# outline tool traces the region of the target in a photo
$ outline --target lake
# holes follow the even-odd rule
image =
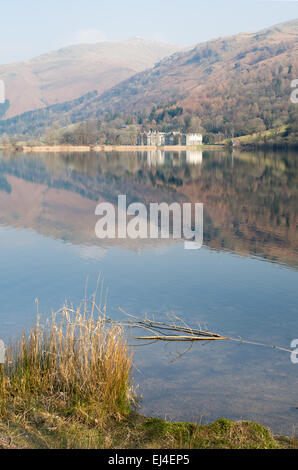
[[[25,328],[29,328],[36,319],[35,299],[39,299],[39,311],[43,319],[62,306],[66,299],[76,304],[94,291],[99,274],[103,276],[109,316],[116,319],[123,318],[118,307],[138,317],[152,316],[156,319],[167,319],[167,313],[173,313],[192,326],[200,325],[221,334],[251,341],[278,345],[290,349],[291,340],[298,338],[297,209],[298,157],[295,153],[222,151],[165,152],[161,151],[82,154],[0,154],[0,338],[8,341]],[[187,345],[157,343],[149,346],[134,346],[134,378],[141,396],[141,412],[172,420],[193,420],[205,423],[221,417],[254,420],[271,427],[275,433],[298,433],[298,365],[290,362],[290,353],[260,346],[226,341],[202,344],[196,343],[187,351]],[[99,202],[106,201],[116,205],[118,194],[127,194],[127,202],[197,202],[204,203],[204,243],[200,250],[185,250],[183,240],[132,240],[128,239],[100,240],[95,235],[95,208]]]

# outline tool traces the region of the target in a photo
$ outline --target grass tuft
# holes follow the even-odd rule
[[[30,332],[21,336],[16,343],[8,348],[6,365],[2,365],[0,376],[0,412],[3,417],[9,409],[26,410],[30,404],[49,412],[58,411],[70,419],[77,419],[85,423],[102,424],[107,416],[119,419],[128,414],[131,408],[131,375],[132,359],[126,343],[123,330],[117,325],[108,325],[100,315],[95,316],[79,309],[75,310],[65,307],[59,314],[55,314],[45,327],[41,326],[39,320]]]

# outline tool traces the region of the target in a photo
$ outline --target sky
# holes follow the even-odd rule
[[[298,17],[298,1],[292,0],[148,0],[8,0],[1,0],[0,5],[1,24],[0,33],[0,64],[26,60],[36,56],[71,44],[120,40],[138,36],[144,38],[188,46],[214,38],[227,35],[254,31]]]

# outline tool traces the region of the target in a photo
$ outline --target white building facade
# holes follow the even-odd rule
[[[189,146],[193,146],[202,145],[203,137],[201,133],[196,133],[184,134],[180,132],[170,132],[166,133],[157,131],[150,130],[148,133],[144,133],[139,135],[138,140],[138,145],[153,146],[176,145]]]
[[[189,146],[202,145],[202,143],[203,139],[202,134],[198,133],[192,133],[190,134],[186,134],[186,146]]]

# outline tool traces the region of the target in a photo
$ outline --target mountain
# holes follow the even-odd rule
[[[126,114],[147,111],[147,123],[170,129],[187,125],[187,117],[196,116],[206,132],[221,133],[226,136],[236,136],[265,130],[283,125],[288,121],[292,105],[290,99],[292,80],[298,77],[298,19],[254,33],[243,34],[217,39],[200,44],[189,50],[177,52],[162,60],[153,67],[125,80],[101,94],[96,92],[82,96],[78,99],[25,114],[0,123],[0,130],[12,134],[16,133],[40,135],[50,125],[54,122],[64,125],[89,119],[101,119],[108,113],[119,113]],[[182,116],[175,113],[178,108],[183,110]]]
[[[9,118],[27,111],[46,107],[50,105],[74,99],[96,89],[100,94],[111,87],[143,70],[150,68],[158,61],[178,50],[177,46],[135,38],[119,42],[105,42],[94,44],[82,44],[66,47],[40,56],[22,63],[14,63],[6,65],[0,65],[0,79],[5,82],[7,98],[10,106],[5,111],[4,118]]]

